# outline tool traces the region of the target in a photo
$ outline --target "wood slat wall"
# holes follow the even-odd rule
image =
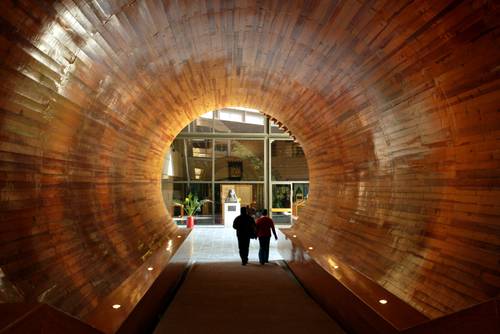
[[[160,190],[161,165],[166,148],[180,130],[199,115],[216,108],[236,105],[256,108],[285,123],[301,143],[308,159],[311,184],[309,206],[294,229],[302,242],[316,245],[313,255],[328,271],[332,258],[341,260],[431,317],[443,315],[498,295],[500,284],[500,164],[499,59],[498,3],[494,1],[355,1],[229,1],[95,0],[25,1],[4,0],[0,5],[0,267],[3,273],[1,300],[42,300],[81,317],[137,268],[150,251],[172,236],[176,229],[163,205]]]

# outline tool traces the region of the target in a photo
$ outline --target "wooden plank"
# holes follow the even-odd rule
[[[0,268],[29,301],[47,295],[51,303],[81,317],[140,266],[143,256],[177,233],[159,192],[162,161],[170,143],[186,124],[207,111],[230,105],[253,107],[282,122],[302,144],[309,163],[310,199],[294,230],[306,241],[318,245],[313,256],[323,265],[332,254],[430,317],[438,317],[500,294],[500,238],[499,229],[500,155],[498,6],[494,2],[446,1],[222,1],[103,0],[89,1],[60,0],[44,4],[28,0],[2,2],[0,19]]]

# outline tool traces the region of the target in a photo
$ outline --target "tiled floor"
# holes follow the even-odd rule
[[[235,229],[220,227],[202,227],[196,226],[188,237],[192,239],[191,246],[191,259],[196,262],[236,262],[240,261],[237,242],[236,233]],[[250,243],[249,262],[258,262],[259,241],[253,238]],[[270,261],[282,259],[277,249],[277,241],[271,238],[269,258]],[[278,238],[283,238],[285,237],[277,228]]]

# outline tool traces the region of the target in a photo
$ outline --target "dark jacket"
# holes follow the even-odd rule
[[[251,216],[247,215],[241,215],[237,217],[236,217],[233,223],[233,227],[237,232],[237,236],[240,238],[256,238],[256,225],[254,220]]]

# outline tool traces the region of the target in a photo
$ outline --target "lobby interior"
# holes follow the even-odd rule
[[[500,63],[500,7],[496,1],[450,0],[393,1],[389,0],[294,0],[290,1],[212,0],[7,0],[0,3],[0,208],[0,333],[136,333],[151,332],[191,274],[198,226],[193,229],[183,227],[183,215],[171,200],[185,194],[196,184],[214,203],[206,209],[212,225],[225,225],[217,216],[228,184],[252,191],[245,204],[275,209],[276,219],[288,219],[275,249],[275,268],[287,273],[316,304],[347,333],[500,333]],[[202,146],[191,146],[207,161],[182,177],[168,169],[169,152],[200,139],[189,127],[210,113],[212,126]],[[243,110],[245,117],[258,118],[253,111],[262,112],[264,130],[245,131],[230,138],[216,124],[222,110]],[[271,152],[283,152],[287,144],[307,165],[306,174],[274,178]],[[273,188],[287,187],[291,197],[299,184],[307,200],[297,216],[292,203],[273,208]],[[231,148],[239,148],[240,156],[216,160]],[[292,160],[282,160],[280,169],[285,170]],[[206,233],[228,230],[209,226]],[[191,314],[182,321],[196,321],[196,314]],[[250,143],[261,140],[257,149]]]

